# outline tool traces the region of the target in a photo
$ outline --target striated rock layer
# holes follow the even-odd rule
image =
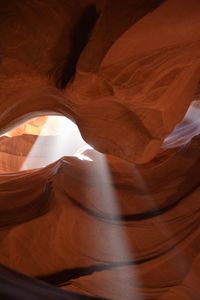
[[[77,158],[67,157],[43,169],[32,171],[27,171],[7,176],[2,175],[0,188],[1,206],[1,244],[0,255],[1,263],[32,277],[36,277],[51,284],[63,287],[67,291],[77,292],[85,295],[96,296],[111,299],[159,299],[167,293],[178,294],[181,300],[182,293],[190,295],[197,294],[199,279],[198,275],[199,235],[199,192],[198,185],[200,180],[199,169],[199,139],[192,142],[187,151],[179,151],[143,167],[137,167],[113,157],[104,157],[100,154],[93,153],[93,161],[82,161]],[[101,168],[107,169],[108,174],[99,172]],[[194,177],[195,181],[189,181],[187,177]],[[185,169],[179,167],[185,164]]]
[[[101,1],[89,0],[8,1],[2,0],[0,4],[1,62],[0,75],[0,124],[1,134],[5,133],[16,125],[34,116],[51,115],[63,115],[76,122],[86,142],[97,150],[87,150],[82,154],[91,160],[81,160],[76,157],[66,156],[43,168],[15,172],[28,156],[40,130],[24,127],[12,137],[0,136],[0,179],[0,299],[48,299],[177,300],[200,300],[200,242],[200,208],[199,201],[200,165],[198,113],[200,65],[200,2],[196,0],[150,0]],[[50,138],[43,137],[44,143]],[[40,155],[34,161],[42,159]]]

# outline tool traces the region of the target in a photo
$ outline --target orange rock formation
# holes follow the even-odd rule
[[[0,5],[0,52],[1,58],[0,83],[0,188],[0,299],[34,300],[51,299],[172,300],[200,300],[200,189],[199,115],[200,41],[200,0],[194,0],[89,0],[52,0],[14,1],[1,0]],[[41,131],[46,115],[64,115],[76,123],[85,141],[96,149],[83,152],[90,160],[81,160],[77,157],[66,156],[44,167],[17,172]],[[37,116],[36,121],[23,126],[8,136],[2,136],[16,126]]]

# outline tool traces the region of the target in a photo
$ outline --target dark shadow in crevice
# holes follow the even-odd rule
[[[113,271],[119,268],[131,267],[135,266],[157,259],[167,253],[171,248],[164,251],[164,252],[154,256],[136,261],[134,260],[120,261],[116,261],[112,262],[86,266],[87,267],[78,267],[70,269],[64,269],[54,273],[45,276],[38,276],[37,279],[38,279],[54,286],[65,286],[70,285],[72,280],[82,277],[91,275],[97,272],[109,271]]]
[[[27,276],[10,269],[4,266],[0,265],[0,299],[7,300],[15,299],[16,300],[58,300],[90,300],[88,299],[95,300],[109,300],[104,298],[86,295],[79,293],[72,292],[63,290],[52,286],[33,278]]]
[[[56,87],[60,89],[64,89],[69,80],[72,78],[75,72],[77,62],[80,55],[83,49],[86,45],[88,41],[90,35],[98,17],[98,14],[94,5],[93,5],[89,7],[88,7],[78,21],[71,35],[71,42],[72,40],[71,46],[70,53],[66,63],[63,66],[61,70],[60,75],[57,80],[56,85]]]

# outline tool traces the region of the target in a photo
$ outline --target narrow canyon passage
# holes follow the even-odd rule
[[[200,84],[200,29],[200,2],[196,0],[124,0],[71,0],[9,1],[1,0],[0,5],[0,160],[0,300],[85,299],[132,300],[200,300],[200,295],[200,131]]]

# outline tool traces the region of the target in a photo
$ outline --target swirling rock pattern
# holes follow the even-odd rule
[[[9,173],[0,173],[0,278],[0,299],[61,299],[166,300],[200,300],[200,278],[199,269],[200,243],[199,166],[200,162],[199,137],[192,134],[193,126],[188,130],[185,144],[170,140],[170,149],[166,149],[169,143],[163,141],[183,118],[193,100],[199,101],[199,91],[200,1],[161,0],[141,1],[137,0],[115,1],[70,0],[8,1],[3,0],[0,4],[1,59],[0,78],[0,129],[3,134],[17,124],[32,117],[47,114],[63,114],[76,122],[85,140],[104,155],[92,149],[86,153],[93,161],[86,161],[73,157],[64,157],[44,168],[13,173],[16,163],[14,156],[18,158],[17,165],[26,157],[34,139],[28,134],[6,140],[6,136],[0,139],[2,170]],[[183,141],[185,128],[179,127]],[[15,149],[12,145],[20,145],[20,150]]]

